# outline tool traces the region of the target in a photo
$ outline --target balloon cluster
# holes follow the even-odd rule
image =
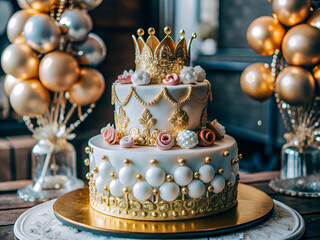
[[[319,123],[318,111],[314,111],[318,104],[320,93],[320,18],[320,9],[315,10],[311,8],[311,0],[272,0],[273,17],[267,16],[260,17],[254,20],[249,26],[247,32],[247,40],[252,49],[259,54],[264,56],[273,55],[271,66],[265,63],[255,63],[247,67],[241,75],[241,88],[248,96],[258,101],[262,101],[271,97],[274,92],[280,110],[287,123],[287,128],[294,131],[299,127],[304,126],[304,128],[314,129]]]
[[[22,9],[14,14],[9,20],[7,27],[8,40],[12,43],[2,52],[1,64],[4,71],[7,75],[4,82],[5,91],[13,108],[18,114],[30,117],[64,115],[67,99],[72,105],[71,109],[85,105],[92,104],[100,98],[104,90],[105,81],[101,73],[93,68],[106,57],[106,47],[102,39],[97,35],[90,32],[93,26],[91,18],[87,12],[100,4],[103,0],[18,0],[18,4]]]

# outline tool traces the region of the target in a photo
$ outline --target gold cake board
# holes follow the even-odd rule
[[[56,200],[53,206],[54,213],[58,220],[69,226],[82,230],[98,234],[118,237],[135,238],[185,238],[200,237],[218,235],[241,230],[258,224],[265,220],[272,214],[273,206],[273,201],[267,194],[253,187],[243,184],[239,184],[238,204],[228,211],[207,217],[196,219],[176,221],[158,222],[129,220],[108,216],[97,211],[90,207],[89,202],[89,192],[87,187],[62,195]]]

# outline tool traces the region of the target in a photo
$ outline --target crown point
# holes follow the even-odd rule
[[[185,34],[185,33],[184,29],[182,29],[181,28],[180,33],[183,37]]]
[[[141,28],[140,27],[137,31],[138,36],[143,36],[144,34],[144,30]]]
[[[164,33],[167,35],[169,35],[171,32],[171,28],[168,26],[167,25],[164,29]]]
[[[192,33],[192,37],[195,38],[197,38],[197,34],[196,33]]]
[[[155,29],[152,27],[151,26],[148,30],[148,34],[150,35],[154,35],[155,33]]]

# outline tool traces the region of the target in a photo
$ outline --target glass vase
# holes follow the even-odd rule
[[[57,197],[67,192],[83,187],[84,185],[83,181],[77,179],[76,172],[76,153],[73,145],[64,139],[58,139],[54,144],[48,140],[44,139],[38,142],[32,149],[32,176],[33,184],[28,185],[18,191],[18,196],[26,201],[46,201]]]

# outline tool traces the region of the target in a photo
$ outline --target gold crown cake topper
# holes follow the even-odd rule
[[[170,36],[171,30],[168,26],[164,28],[165,38],[160,42],[158,38],[155,36],[155,29],[151,27],[148,31],[149,36],[146,42],[143,38],[144,32],[141,28],[137,30],[138,38],[132,35],[135,47],[135,59],[136,71],[143,70],[148,71],[151,76],[151,83],[155,84],[160,83],[165,78],[167,74],[171,73],[175,73],[179,74],[181,69],[185,66],[190,66],[190,50],[191,44],[193,39],[197,37],[196,33],[192,33],[192,34],[187,47],[186,41],[184,36],[185,32],[182,28],[180,31],[181,36],[176,46],[173,40]]]

